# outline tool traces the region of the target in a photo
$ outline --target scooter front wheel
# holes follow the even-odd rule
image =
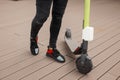
[[[82,55],[78,58],[77,58],[76,62],[76,66],[79,72],[83,74],[85,74],[89,73],[92,69],[93,65],[91,59],[87,57],[89,56],[85,54],[80,54]]]

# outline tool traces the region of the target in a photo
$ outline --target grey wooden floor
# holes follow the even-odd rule
[[[0,0],[0,80],[120,80],[120,9],[120,0],[91,0],[91,24],[95,29],[95,37],[93,41],[89,42],[89,46],[88,53],[89,55],[92,59],[94,65],[93,69],[89,74],[85,75],[80,74],[77,70],[75,64],[75,60],[77,56],[71,56],[71,53],[68,48],[64,41],[64,37],[65,29],[68,27],[70,27],[72,31],[72,38],[78,42],[80,44],[82,40],[81,39],[82,22],[83,18],[83,0],[68,0],[68,4],[66,10],[63,20],[62,27],[59,36],[57,44],[57,47],[60,51],[65,57],[66,58],[66,62],[62,64],[58,63],[51,59],[46,57],[45,55],[47,48],[49,40],[49,26],[51,18],[51,15],[43,26],[44,27],[40,30],[39,37],[39,42],[40,52],[38,56],[32,56],[29,49],[29,39],[31,24],[31,22],[35,14],[35,0],[22,0],[18,1],[4,0]]]

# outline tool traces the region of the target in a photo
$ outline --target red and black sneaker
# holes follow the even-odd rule
[[[37,36],[35,39],[31,38],[30,42],[30,46],[31,54],[34,55],[38,55],[39,51],[39,48],[37,44],[38,38]]]
[[[65,59],[63,55],[61,55],[59,51],[55,48],[48,48],[46,55],[47,56],[52,58],[56,61],[62,63],[66,62],[65,61]]]

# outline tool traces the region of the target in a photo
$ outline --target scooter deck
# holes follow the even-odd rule
[[[79,43],[78,45],[77,41],[75,41],[71,38],[67,38],[65,35],[65,41],[72,53],[74,53],[74,51],[79,47]]]

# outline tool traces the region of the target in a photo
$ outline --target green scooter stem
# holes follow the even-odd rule
[[[84,28],[88,27],[90,24],[90,0],[84,0],[84,21],[83,25],[84,23],[83,28]]]
[[[83,29],[87,27],[89,27],[90,23],[90,0],[84,0],[84,16],[83,25]],[[84,49],[83,50],[87,51],[88,47],[88,41],[83,40],[82,46],[80,46]]]

